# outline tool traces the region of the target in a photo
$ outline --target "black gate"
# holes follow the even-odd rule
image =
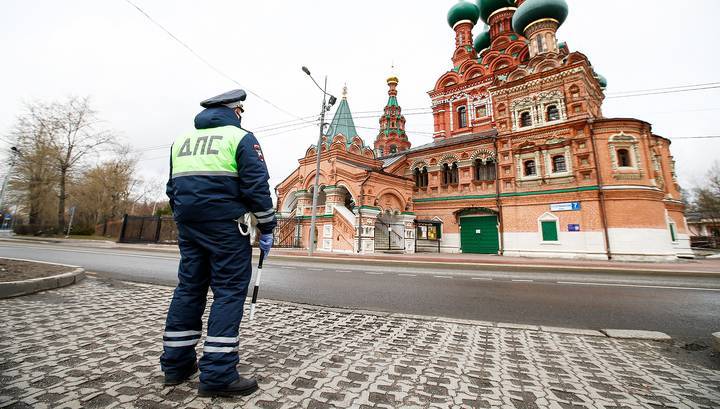
[[[172,217],[146,216],[135,216],[125,215],[123,221],[118,241],[121,243],[177,243],[177,231],[175,223]]]
[[[375,250],[401,251],[405,250],[405,242],[404,235],[405,225],[396,223],[386,223],[378,219],[375,226]]]
[[[301,225],[298,218],[277,218],[277,225],[274,231],[273,230],[274,240],[273,247],[280,248],[301,248],[301,236],[300,238]]]
[[[125,215],[121,227],[118,242],[123,243],[159,243],[170,244],[177,243],[178,232],[175,222],[171,216],[162,217],[152,216],[135,216]],[[300,224],[297,218],[278,218],[277,222],[277,226],[273,232],[274,238],[273,248],[301,248],[300,231]]]

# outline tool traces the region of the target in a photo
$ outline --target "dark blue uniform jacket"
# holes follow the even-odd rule
[[[268,181],[269,174],[257,140],[249,131],[241,140],[237,148],[235,159],[237,163],[238,177],[214,175],[172,177],[172,154],[170,165],[170,178],[167,184],[166,192],[169,197],[175,220],[180,223],[238,219],[249,211],[254,213],[258,219],[258,227],[261,233],[271,233],[276,224]],[[242,129],[240,121],[232,109],[225,107],[205,109],[195,117],[195,129],[215,128],[231,125]]]

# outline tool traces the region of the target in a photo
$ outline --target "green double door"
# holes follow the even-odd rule
[[[497,254],[499,250],[499,241],[497,216],[491,215],[489,216],[472,216],[460,218],[461,234],[461,249],[463,253],[486,254]]]

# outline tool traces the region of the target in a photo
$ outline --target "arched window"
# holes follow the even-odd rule
[[[457,163],[453,163],[452,167],[451,168],[451,183],[454,184],[458,184],[459,182],[459,171]]]
[[[457,111],[458,115],[458,127],[461,128],[466,128],[467,126],[467,111],[466,107],[462,106],[460,107],[459,107]]]
[[[445,185],[449,184],[450,176],[450,168],[449,164],[445,163],[443,166],[442,177],[442,184]]]
[[[421,169],[418,168],[414,169],[413,173],[415,185],[417,188],[421,187],[420,182],[421,179],[420,170]]]
[[[381,145],[378,149],[378,156],[381,157],[384,155],[384,149]]]
[[[424,167],[421,172],[420,174],[421,186],[422,187],[424,188],[428,186],[428,172],[427,167]]]
[[[536,176],[537,172],[536,165],[534,160],[528,160],[523,163],[524,170],[524,175],[527,176]]]
[[[570,91],[572,98],[576,99],[580,97],[580,90],[578,86],[577,85],[573,85],[572,87],[571,85]]]
[[[476,108],[476,118],[483,118],[487,116],[488,116],[487,109],[487,105],[481,105]]]
[[[475,181],[491,181],[496,179],[496,171],[495,162],[492,160],[488,160],[484,163],[478,158],[475,162]]]
[[[521,112],[520,121],[520,127],[528,127],[532,126],[532,117],[530,112],[526,111],[522,113]]]
[[[626,149],[618,149],[617,152],[618,166],[621,167],[632,167],[632,163],[629,151]]]
[[[558,107],[555,105],[551,105],[547,107],[546,114],[546,118],[547,122],[560,120],[560,113]]]
[[[562,173],[567,171],[567,169],[566,160],[564,155],[557,155],[552,157],[552,165],[553,173]]]
[[[397,146],[395,145],[391,145],[390,148],[390,152],[388,153],[393,154],[397,153]]]

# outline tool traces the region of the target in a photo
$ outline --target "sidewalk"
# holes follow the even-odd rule
[[[489,255],[433,253],[407,254],[345,254],[316,251],[312,258],[307,255],[307,250],[274,248],[272,251],[273,259],[291,261],[316,261],[351,264],[402,265],[414,265],[420,267],[454,268],[458,270],[494,270],[537,272],[543,271],[562,272],[614,273],[703,276],[720,276],[720,259],[681,260],[674,262],[630,262],[513,257]],[[11,239],[0,239],[0,241],[20,241],[49,242],[63,244],[80,244],[84,246],[111,249],[122,249],[165,252],[177,254],[178,250],[176,245],[146,244],[123,244],[110,241],[63,239],[47,239],[24,237]],[[260,253],[255,248],[256,255]]]
[[[250,397],[236,400],[197,398],[197,375],[181,386],[162,388],[159,366],[163,324],[172,288],[88,279],[78,285],[0,302],[3,329],[0,336],[0,407],[67,408],[314,408],[525,408],[720,408],[720,372],[684,361],[673,352],[668,344],[503,328],[489,324],[423,320],[397,316],[269,302],[260,303],[255,322],[241,324],[241,374],[258,376],[261,390]]]

